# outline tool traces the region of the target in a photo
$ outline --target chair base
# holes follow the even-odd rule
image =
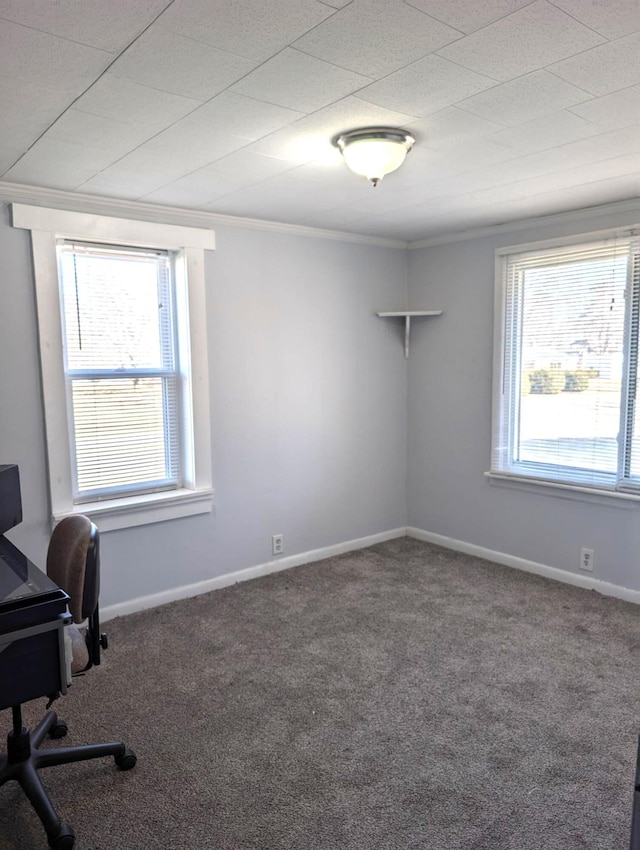
[[[136,754],[122,742],[115,742],[69,747],[38,749],[46,736],[63,737],[66,733],[66,725],[58,720],[56,712],[49,711],[32,732],[22,726],[20,707],[14,707],[14,727],[7,737],[7,753],[0,757],[0,787],[11,780],[17,781],[30,801],[45,829],[50,847],[54,850],[69,850],[73,847],[75,839],[73,830],[67,825],[62,823],[53,806],[38,773],[42,768],[108,756],[113,756],[117,767],[122,770],[132,769],[136,762]]]

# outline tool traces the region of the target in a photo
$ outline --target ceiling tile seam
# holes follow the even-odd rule
[[[559,65],[566,61],[574,59],[579,56],[581,56],[608,46],[613,45],[617,42],[624,40],[635,33],[631,33],[614,39],[608,39],[601,43],[602,44],[593,45],[563,58],[550,63],[545,68],[550,73],[555,73],[550,69],[554,66]],[[561,76],[560,79],[564,79]]]
[[[429,197],[427,202],[451,199],[459,199],[479,192],[488,191],[510,185],[516,185],[556,174],[563,174],[574,169],[570,168],[563,167],[555,170],[546,170],[538,174],[527,176],[516,180],[512,178],[499,182],[492,183],[486,187],[461,194],[457,191],[449,191],[445,189],[443,193]],[[532,154],[515,152],[514,156],[505,160],[499,164],[511,163],[542,153],[538,151]],[[594,159],[573,168],[583,168],[613,159],[625,154],[619,154],[612,157],[606,156],[602,159]],[[553,146],[545,151],[557,150],[575,143],[571,142]],[[476,168],[471,168],[466,171],[457,173],[459,176],[485,170]],[[595,139],[610,130],[589,138]]]
[[[247,188],[251,189],[283,174],[287,174],[303,166],[303,164],[292,164],[291,168],[288,168],[274,175],[270,175],[251,182],[248,186],[233,190],[224,194],[208,200],[204,202],[205,205],[219,202]],[[212,167],[215,163],[224,161],[224,159],[244,149],[246,145],[208,164],[195,169],[191,172],[185,174],[180,177],[166,183],[143,195],[139,196],[138,200],[147,203],[153,203],[153,201],[144,200],[156,192],[169,187],[178,181],[197,174],[201,170]],[[179,207],[186,210],[193,209],[193,207]],[[202,209],[202,204],[195,209]],[[268,157],[274,159],[278,157]]]
[[[165,132],[178,124],[182,119],[186,118],[198,109],[201,104],[189,112],[177,119],[172,123],[153,133],[136,145],[101,168],[95,171],[93,177],[97,176],[103,172],[117,164],[121,160],[130,155]],[[116,119],[109,118],[108,120],[117,123],[121,123],[129,127],[144,127],[144,125],[136,122],[116,122]],[[99,118],[105,117],[86,110],[76,108],[76,111]],[[47,130],[51,129],[54,125],[68,110],[72,108],[72,103],[56,120]],[[250,144],[252,140],[250,140],[246,143]],[[37,141],[43,137],[41,136]],[[101,150],[101,148],[96,149]]]
[[[332,14],[330,14],[325,18],[312,26],[307,30],[296,36],[294,40],[288,43],[287,47],[292,47],[298,41],[312,32],[316,29],[332,19],[334,17],[339,14],[346,8],[351,5],[351,2],[341,8],[336,8],[326,3],[322,3],[322,0],[319,0],[325,7],[333,10]],[[348,68],[343,70],[349,70]]]
[[[145,145],[162,135],[166,131],[177,125],[183,120],[197,111],[200,107],[212,102],[219,95],[230,90],[230,86],[217,93],[208,100],[201,103],[191,111],[147,138],[145,140],[114,160],[106,166],[96,171],[94,176],[97,176],[110,168],[117,165],[121,160],[134,153]],[[246,144],[239,147],[233,152],[240,151],[254,143],[263,140],[285,128],[292,127],[297,123],[321,110],[314,110],[314,112],[308,113],[304,113],[298,118],[282,127],[264,134],[255,138],[247,139]],[[190,176],[203,168],[209,167],[218,161],[224,158],[230,154],[227,153],[202,165],[190,172],[186,172],[179,177],[172,180],[167,183],[157,187],[152,191],[156,191],[171,185],[175,180]],[[235,92],[231,93],[240,97],[252,100],[259,103],[265,103],[272,106],[283,108],[280,104],[271,103],[257,98],[250,98],[249,96]],[[301,110],[293,110],[291,111],[302,112]],[[339,98],[338,100],[331,103],[337,102],[343,98]],[[241,135],[236,138],[244,138]],[[67,109],[71,108],[72,104]],[[327,103],[327,106],[332,105]],[[277,159],[279,157],[272,157]],[[155,89],[153,90],[162,91]]]
[[[283,109],[287,109],[295,112],[302,113],[301,117],[279,129],[283,129],[288,126],[292,126],[296,123],[310,117],[323,110],[339,102],[349,96],[354,96],[352,91],[338,97],[334,100],[310,111],[306,111],[298,108],[286,107],[279,103],[247,95],[243,93],[234,91],[233,86],[241,80],[237,80],[218,93],[228,92],[235,95],[250,99],[256,102]],[[274,130],[259,139],[264,138],[279,130]],[[216,95],[209,100],[215,100]],[[361,89],[357,89],[353,91],[359,91]],[[210,101],[204,102],[209,103]]]
[[[297,42],[334,17],[334,15],[330,15],[325,19],[312,27],[308,31],[297,37],[294,41],[290,42],[289,47],[314,58],[320,58],[313,54],[303,50],[302,48],[294,46],[298,43]],[[404,5],[408,5],[416,11],[424,15],[423,16],[443,25],[460,33],[461,38],[465,36],[465,33],[452,26],[445,23],[415,7],[403,0]],[[346,8],[352,4],[350,3],[346,6],[335,10],[336,14],[341,13]],[[335,66],[343,69],[343,70],[352,72],[353,73],[358,73],[360,72],[355,72],[351,69],[338,65]],[[458,41],[460,39],[454,39],[445,46],[452,44]],[[433,51],[429,51],[425,56],[430,54],[429,53]],[[328,63],[332,65],[336,63]],[[327,61],[326,59],[321,61]],[[376,80],[382,78],[376,78]]]
[[[109,73],[114,77],[120,80],[124,80],[131,82],[140,87],[149,89],[152,91],[164,94],[168,94],[183,98],[187,100],[194,100],[198,102],[198,107],[207,103],[220,93],[220,92],[205,100],[193,95],[180,95],[173,92],[169,92],[165,89],[146,83],[140,83],[128,77],[119,74],[112,70],[111,65],[103,74],[89,85],[80,96],[81,97],[89,91],[92,87],[104,74]],[[86,109],[80,111],[89,112]]]
[[[450,45],[442,45],[444,46],[428,52],[400,67],[393,70],[388,73],[374,79],[372,79],[370,84],[354,91],[361,91],[369,85],[381,82],[387,79],[395,74],[410,68],[413,65],[431,56],[438,56],[440,59],[458,67],[465,71],[470,71],[478,76],[494,82],[498,85],[502,82],[486,74],[470,70],[456,61],[440,55],[439,51]],[[305,52],[298,48],[294,48],[301,52]],[[491,85],[487,91],[494,87]],[[343,69],[349,71],[351,69]],[[454,41],[449,44],[455,43]],[[359,98],[363,100],[365,98]]]
[[[476,94],[483,95],[501,86],[506,86],[540,71],[548,73],[565,84],[568,82],[564,79],[548,69],[548,67],[541,67],[509,79]],[[585,94],[585,99],[578,101],[572,105],[577,106],[592,100],[599,96],[587,91],[581,86],[577,86],[571,83],[572,87],[581,91]],[[462,105],[466,101],[476,97],[478,95],[474,94],[457,101],[451,105],[477,117],[477,114]],[[518,126],[513,124],[503,126],[511,127]],[[492,118],[496,123],[500,123],[496,119]],[[527,122],[518,122],[522,124]]]
[[[505,85],[539,70],[546,70],[546,66],[542,66],[525,72],[507,80],[501,80],[484,73],[478,72],[456,60],[441,55],[439,51],[444,48],[439,48],[431,55],[436,55],[440,58],[458,67],[467,72],[470,72],[489,80],[493,81],[495,85],[481,91],[477,94],[483,94],[492,90],[501,85]],[[471,95],[468,97],[473,97],[476,95]]]
[[[22,74],[12,73],[11,75],[4,73],[0,73],[0,78],[4,79],[12,83],[19,82],[25,83],[38,89],[55,94],[60,94],[61,90],[60,86],[51,86],[46,83],[41,81],[35,82],[27,77],[20,75]],[[87,89],[77,96],[80,97],[85,93]],[[93,82],[88,87],[89,89]]]
[[[94,51],[117,57],[119,53],[101,48],[91,44],[73,39],[30,25],[12,20],[0,15],[0,20],[20,28],[34,31],[65,42],[87,48]]]
[[[285,107],[281,104],[255,97],[250,96],[240,92],[233,91],[233,87],[245,79],[270,61],[286,51],[286,50],[291,49],[290,45],[288,45],[277,51],[269,57],[261,62],[257,63],[255,67],[243,74],[207,99],[199,101],[199,106],[184,116],[182,118],[186,117],[201,106],[211,103],[218,96],[223,93],[230,92],[230,93],[241,97],[248,98],[257,102],[264,103],[276,107],[287,109],[294,112],[303,113],[303,117],[307,117],[341,100],[344,96],[337,98],[337,100],[330,102],[319,109],[315,109],[310,111],[306,111],[298,108],[294,109],[291,107]],[[159,88],[146,84],[138,84],[156,91],[167,93],[165,89]],[[228,55],[244,59],[248,58],[217,48],[211,48],[228,54]],[[326,60],[318,60],[332,66],[351,73],[356,73],[349,70],[325,61]],[[121,79],[131,79],[128,77],[122,77],[112,70],[113,75]],[[188,39],[200,44],[205,44],[201,42],[195,39]],[[195,100],[199,100],[198,98],[191,96],[183,96]],[[367,85],[376,81],[366,77],[369,81]],[[163,129],[167,129],[171,126],[175,126],[172,124]],[[178,122],[183,119],[178,119],[174,124]],[[299,50],[296,50],[296,52],[303,53]],[[180,36],[184,38],[189,38],[186,36]],[[301,120],[301,118],[297,118],[296,121]],[[211,45],[207,45],[205,46],[212,47]],[[248,60],[252,62],[256,60]],[[87,92],[88,90],[91,86],[88,86]],[[317,59],[317,57],[313,57],[312,58]]]
[[[254,63],[254,67],[240,77],[231,84],[232,85],[241,80],[258,69],[264,64],[269,61],[288,47],[288,45],[270,56],[267,59],[260,61],[252,57],[248,57],[230,50],[224,48],[218,47],[189,35],[185,35],[165,25],[160,22],[157,28],[187,41],[189,41],[207,48],[211,51],[224,54],[230,57],[241,59],[246,62],[250,62]]]
[[[515,186],[528,183],[557,174],[567,174],[574,170],[587,168],[593,165],[597,165],[608,161],[617,159],[625,154],[619,154],[612,157],[605,156],[601,159],[595,159],[571,168],[561,168],[553,170],[546,170],[538,174],[516,179],[509,179],[502,182],[493,183],[485,187],[462,194],[455,192],[447,194],[435,195],[428,199],[431,202],[449,199],[463,199],[468,196],[472,196],[479,192],[484,192],[499,189],[505,186]],[[582,180],[579,185],[588,185],[606,180],[611,178],[598,178],[594,180]],[[528,157],[530,154],[516,156],[506,162],[511,162]],[[566,145],[558,145],[548,150],[560,149]],[[541,196],[549,192],[540,192],[532,197]],[[636,172],[632,171],[623,176],[630,176]]]
[[[464,70],[471,72],[495,81],[496,85],[482,91],[477,94],[483,94],[490,91],[499,86],[504,86],[510,84],[515,81],[523,78],[540,71],[545,71],[549,73],[554,73],[548,70],[550,66],[558,63],[554,62],[531,69],[505,80],[498,80],[485,74],[481,74],[458,61],[453,60],[447,57],[441,56],[437,50],[435,53],[440,58],[457,65]],[[476,96],[475,94],[462,99],[468,99]],[[562,82],[567,83],[563,78],[559,78]],[[581,88],[578,86],[573,86],[576,88]],[[554,76],[558,76],[555,73]],[[588,91],[587,94],[591,94]]]
[[[209,168],[231,155],[243,150],[256,142],[268,137],[274,133],[279,132],[279,130],[276,130],[254,139],[247,139],[245,144],[206,163],[195,168],[191,172],[186,172],[175,178],[154,188],[151,192],[148,192],[143,195],[139,196],[138,200],[148,196],[152,193],[171,186],[173,183],[191,176],[204,169]],[[159,135],[161,135],[164,129],[157,134],[129,151],[122,156],[114,160],[108,165],[101,169],[95,172],[95,177],[112,167],[140,148],[144,146],[147,142],[151,141]],[[280,173],[287,173],[290,171],[300,167],[306,163],[299,163],[297,164],[292,164],[291,168],[287,169]],[[278,175],[271,175],[267,177],[252,183],[251,186],[257,185]],[[235,190],[231,192],[219,197],[206,202],[207,203],[219,200],[234,193],[239,190]],[[278,157],[268,157],[274,159],[282,159]],[[234,138],[245,138],[241,136],[237,136]],[[293,125],[284,125],[288,127]],[[182,208],[186,210],[190,208]],[[302,118],[296,120],[303,120]]]
[[[605,94],[603,95],[592,95],[584,101],[581,101],[568,107],[564,107],[565,110],[571,112],[594,126],[598,126],[598,122],[587,118],[574,112],[575,108],[587,103],[594,102],[601,99],[626,92],[636,88],[640,88],[640,83],[632,83],[632,84]],[[639,122],[630,122],[633,124]]]
[[[461,32],[462,37],[467,37],[483,30],[519,11],[538,1],[536,0],[530,0],[517,9],[491,20],[468,33],[460,30],[452,24],[439,18],[434,15],[425,12],[421,9],[415,6],[408,0],[403,0],[404,4],[410,6],[425,15],[450,28]],[[449,43],[452,44],[456,43],[460,39],[457,39]],[[442,45],[444,47],[450,45]],[[437,49],[442,49],[442,47]]]
[[[608,37],[601,32],[580,19],[553,0],[545,0],[549,3],[554,6],[576,22],[585,27],[600,37],[605,39],[605,43],[608,43],[617,40],[617,38],[612,39]]]
[[[400,125],[402,128],[409,127],[414,123],[419,122],[428,122],[429,119],[441,112],[451,108],[458,108],[457,103],[459,102],[455,102],[438,108],[438,110],[424,115],[415,115],[404,112],[402,113],[408,116],[410,120]],[[368,105],[380,108],[388,108],[365,98],[356,92],[351,94],[350,96]],[[501,128],[508,129],[511,125],[502,124],[495,119],[491,119]],[[462,110],[467,114],[477,116],[467,110]],[[417,143],[421,142],[421,138],[416,137]],[[434,152],[438,152],[434,149],[428,148]]]
[[[114,55],[106,51],[101,51],[113,57],[111,61],[81,93],[76,96],[48,126],[27,148],[0,176],[1,177],[18,164],[23,158],[46,134],[60,119],[64,115],[73,108],[75,103],[100,79],[105,75],[118,59],[121,56],[149,29],[175,0],[171,0],[129,43],[120,53]]]
[[[621,39],[628,37],[629,34],[616,39],[609,40],[601,34],[579,21],[576,22],[583,26],[605,40],[599,44],[593,45],[577,51],[566,56],[561,59],[552,61],[545,65],[541,65],[509,79],[500,81],[500,84],[506,84],[534,72],[538,70],[545,70],[552,74],[553,72],[549,70],[552,66],[559,64],[565,61],[599,48],[609,44],[612,44]],[[515,14],[526,7],[536,2],[550,2],[550,0],[533,0],[533,2],[528,4],[513,12],[499,20],[503,20]],[[445,49],[450,45],[446,45],[439,48],[435,52],[439,57],[451,62],[455,61],[445,56],[441,56],[440,51]],[[475,73],[480,73],[460,62],[454,62],[467,71],[471,71]],[[556,6],[555,6],[553,7],[556,8],[560,11],[565,11]],[[483,28],[473,32],[473,36]],[[495,79],[485,74],[482,76],[486,76],[490,79]],[[571,17],[566,13],[567,17]],[[564,80],[562,81],[566,82],[568,81]]]
[[[137,121],[125,121],[106,116],[99,112],[93,112],[90,108],[75,106],[74,111],[97,118],[102,118],[106,120],[125,125],[129,127],[143,127],[145,124]],[[186,113],[171,124],[165,126],[159,132],[172,127],[181,120],[189,116],[206,102],[198,101],[198,105],[193,108],[190,112]],[[145,88],[162,93],[167,93],[162,90],[156,89],[150,86],[144,86]],[[82,94],[86,94],[92,86],[91,86]],[[151,141],[151,136],[144,141]],[[184,98],[194,100],[196,98]],[[71,106],[67,108],[73,108]]]
[[[563,112],[570,113],[584,121],[591,126],[598,127],[597,122],[588,119],[572,111],[574,107],[591,102],[594,98],[589,96],[586,100],[577,102],[571,106],[560,106],[554,109],[552,113],[547,113],[529,118],[515,124],[505,124],[493,116],[490,120],[495,124],[500,125],[500,129],[483,134],[482,138],[490,141],[498,146],[510,149],[508,144],[495,140],[493,136],[505,130],[509,130],[514,131],[532,122],[547,118],[550,115]],[[468,115],[476,117],[481,117],[460,105],[463,101],[450,105]],[[538,153],[549,150],[552,150],[559,145],[555,145],[549,148],[544,148],[534,153]],[[610,131],[610,129],[602,129],[601,133],[597,133],[591,138],[596,138],[597,136]],[[421,120],[426,121],[439,113],[432,113]]]
[[[96,171],[96,175],[101,173],[108,168],[110,168],[122,159],[134,153],[143,146],[177,125],[182,121],[190,116],[203,106],[211,103],[221,94],[228,92],[231,86],[235,84],[234,83],[204,101],[198,101],[198,105],[188,112],[181,116],[171,123],[166,125],[131,149],[117,159],[112,161],[111,163],[98,171]],[[247,138],[247,145],[244,145],[236,150],[240,150],[248,145],[265,138],[274,133],[287,127],[291,127],[296,123],[314,113],[305,113],[301,110],[290,110],[291,111],[301,113],[300,116],[288,124],[286,124],[276,130],[271,131],[260,136],[256,136],[255,138]],[[230,92],[235,96],[249,100],[252,100],[258,103],[266,103],[269,105],[286,109],[288,107],[283,107],[279,104],[275,104],[246,95],[235,92]],[[150,86],[146,84],[138,84],[145,88],[162,93],[166,93],[165,90],[156,88],[154,86]],[[77,111],[97,117],[104,117],[85,109],[83,109],[76,107]],[[137,122],[120,122],[130,126],[145,126]],[[59,117],[55,120],[57,121],[69,109],[73,107],[72,103]],[[83,94],[87,92],[93,86],[96,81],[93,82],[85,91]],[[51,129],[56,122],[53,122],[47,130]],[[197,100],[197,98],[191,97],[187,98],[184,99]],[[246,138],[242,136],[236,136],[239,138]],[[218,160],[212,160],[210,164]],[[128,78],[123,78],[117,77],[120,79],[126,79]],[[170,184],[162,184],[166,186]],[[223,158],[222,156],[217,159]],[[78,96],[82,98],[82,95]],[[113,118],[108,120],[114,120]],[[207,167],[206,165],[201,167]],[[195,172],[189,172],[190,174]],[[162,186],[157,188],[163,188]],[[225,156],[229,154],[224,154]],[[195,169],[196,171],[200,169]],[[184,176],[189,176],[185,174]]]
[[[342,10],[322,3],[327,8],[333,9],[333,13],[300,34],[296,36],[295,41],[287,43],[284,47],[276,51],[260,62],[253,57],[229,51],[224,48],[220,48],[192,36],[187,36],[168,25],[162,22],[158,22],[160,28],[173,34],[192,41],[239,58],[255,62],[257,67],[248,72],[250,74],[294,44],[298,40],[305,36],[316,28],[332,18]],[[234,82],[238,82],[248,75],[244,75]],[[171,0],[170,6],[176,0]]]
[[[158,28],[173,35],[178,36],[179,38],[193,42],[207,48],[212,51],[220,52],[232,57],[241,59],[248,62],[253,62],[256,66],[246,73],[251,73],[280,52],[278,51],[264,60],[260,61],[252,57],[248,56],[213,45],[209,42],[203,41],[191,35],[186,35],[160,22]]]
[[[490,191],[495,188],[498,189],[504,186],[512,186],[516,188],[522,184],[529,184],[535,187],[535,181],[558,173],[565,174],[571,174],[572,171],[576,171],[587,168],[592,165],[598,165],[621,158],[618,156],[614,156],[595,161],[559,171],[547,172],[543,174],[504,183],[489,187],[485,190],[477,190],[480,191]],[[614,178],[610,177],[581,178],[578,183],[563,187],[564,190],[606,182]],[[548,189],[537,192],[527,198],[540,198],[556,191],[555,189]],[[627,177],[638,173],[638,169],[634,169],[623,174],[616,174],[615,177]],[[491,207],[492,203],[487,203],[485,207]],[[471,191],[470,195],[476,194]]]
[[[578,103],[562,108],[562,111],[569,113],[580,119],[593,127],[601,128],[597,121],[584,117],[578,113],[574,112],[574,108],[590,102],[596,98],[592,97]],[[597,138],[597,136],[610,131],[613,129],[623,129],[621,128],[603,128],[601,133],[596,133],[592,138]],[[638,122],[632,122],[633,124]]]
[[[403,0],[403,4],[419,12],[425,16],[447,27],[460,33],[460,37],[462,38],[466,37],[467,33],[452,24],[445,21],[439,18],[435,15],[431,13],[428,13],[414,5],[408,0]],[[447,44],[453,44],[460,39],[455,39]],[[444,47],[449,45],[443,45]]]
[[[377,106],[384,108],[390,108],[365,97],[361,92],[369,86],[363,86],[362,88],[355,90],[351,94],[351,96],[356,97],[360,100],[372,105]],[[483,74],[478,74],[476,75],[481,76],[488,80],[490,80],[496,84],[491,86],[487,88],[482,90],[479,93],[483,94],[490,91],[505,83],[498,81],[493,78]],[[439,107],[437,111],[440,111],[445,108],[453,106],[457,106],[457,104],[471,97],[475,97],[475,94],[466,97],[459,101],[455,101],[450,103],[443,107]],[[412,114],[409,116],[418,120],[427,120],[430,114],[435,114],[435,112],[421,115]],[[468,71],[471,69],[466,68],[458,63],[440,56],[437,58],[445,59],[445,61],[449,62],[466,71]],[[430,54],[421,58],[426,58],[430,55],[438,55],[435,53]],[[387,78],[384,77],[374,82],[379,82]],[[397,72],[392,72],[388,77],[392,75]],[[420,59],[415,61],[421,61]],[[404,66],[406,68],[410,66]],[[405,112],[404,114],[410,114]],[[508,125],[502,125],[505,126],[510,126]]]
[[[578,86],[573,83],[568,83],[575,88],[579,89],[584,92],[587,96],[584,100],[572,105],[576,106],[603,96],[597,92],[592,92],[588,90],[582,85]],[[551,69],[551,65],[543,69],[551,75],[562,82],[567,84],[567,80]],[[607,92],[607,94],[611,94],[620,89],[615,89],[614,92]]]
[[[100,48],[88,43],[69,38],[54,32],[10,19],[5,17],[4,15],[0,15],[0,19],[12,24],[26,29],[30,29],[70,43],[76,44],[111,55],[119,56],[127,50],[129,46],[137,40],[148,28],[152,26],[167,9],[174,4],[175,0],[170,0],[161,11],[157,13],[153,19],[123,48],[118,53]]]
[[[295,42],[288,45],[276,55],[278,55],[286,50],[291,50],[302,55],[342,71],[362,77],[368,81],[365,85],[369,85],[377,81],[377,79],[361,73],[350,68],[347,68],[327,59],[321,58],[311,53],[305,51],[298,47],[293,46]]]
[[[134,153],[145,145],[161,135],[168,130],[177,125],[183,120],[194,113],[200,108],[212,102],[221,94],[229,92],[239,97],[247,98],[255,101],[256,102],[268,104],[268,105],[281,108],[287,108],[289,107],[284,107],[280,104],[274,103],[257,98],[248,98],[248,96],[237,92],[232,91],[233,86],[257,69],[261,65],[257,65],[255,68],[243,75],[235,81],[213,95],[205,101],[200,101],[196,107],[184,115],[178,118],[173,122],[152,135],[139,144],[132,148],[124,154],[111,162],[110,164],[95,172],[94,177],[98,175],[117,164],[121,160]],[[292,126],[296,123],[308,117],[319,110],[315,110],[312,112],[305,112],[299,109],[294,110],[289,110],[302,113],[301,117],[297,118],[289,124],[287,124],[282,127],[258,137],[250,139],[247,139],[247,143],[236,150],[240,150],[255,142],[261,140],[286,127]],[[181,175],[181,178],[175,178],[178,179],[188,176],[198,170],[214,163],[224,157],[219,157],[211,161],[203,166],[201,166],[193,171]],[[155,91],[164,92],[164,89],[158,89],[152,86],[145,85],[145,87],[149,88]],[[156,188],[161,189],[176,181],[170,181],[166,184]],[[69,109],[73,106],[73,102],[56,120],[56,121]],[[287,48],[283,48],[284,49],[273,55],[277,55]],[[48,129],[49,129],[57,122],[53,122]],[[91,87],[90,85],[84,92],[88,91]],[[97,80],[90,84],[93,85]],[[238,136],[238,138],[243,138],[242,136]],[[197,98],[189,98],[194,100]],[[42,138],[43,133],[39,138]],[[11,167],[16,164],[15,162]],[[114,76],[118,76],[116,73]],[[124,79],[129,79],[125,77]]]
[[[233,88],[253,73],[272,60],[286,51],[292,49],[299,53],[303,53],[304,52],[294,48],[287,44],[285,47],[273,54],[267,59],[260,63],[255,67],[228,85],[203,103],[207,104],[220,94],[224,92],[229,92],[235,95],[251,99],[257,102],[280,108],[288,109],[296,112],[303,113],[303,118],[297,118],[292,124],[296,123],[296,122],[312,115],[338,102],[348,95],[343,95],[319,108],[308,111],[299,108],[285,107],[280,103],[276,103],[262,98],[252,97],[243,93],[234,91]],[[321,60],[316,57],[311,57],[328,65],[350,73],[356,73],[335,64]],[[365,78],[373,82],[375,81],[369,78]],[[260,139],[265,138],[263,135]],[[311,54],[303,54],[308,56]],[[265,135],[271,135],[271,133]],[[256,139],[252,141],[258,141]],[[288,126],[292,125],[284,125]]]

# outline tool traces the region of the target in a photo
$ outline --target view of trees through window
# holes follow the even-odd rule
[[[617,443],[620,421],[625,314],[625,294],[627,270],[627,257],[614,258],[523,270],[523,304],[519,434],[520,460],[583,467],[615,473],[618,461]]]
[[[631,235],[627,235],[581,244],[530,250],[516,255],[501,251],[503,298],[502,374],[497,398],[493,445],[493,469],[527,477],[621,489],[640,487],[640,439],[636,437],[635,404],[640,316],[640,245]]]

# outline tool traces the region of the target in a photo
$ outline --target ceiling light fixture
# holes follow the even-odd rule
[[[400,167],[408,153],[414,145],[415,139],[411,134],[400,129],[385,127],[366,127],[338,134],[331,142],[340,150],[348,167],[357,174],[367,177],[375,187],[384,176]]]

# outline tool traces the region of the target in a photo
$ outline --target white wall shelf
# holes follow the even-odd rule
[[[378,311],[376,316],[386,318],[405,318],[405,339],[404,343],[405,355],[406,360],[409,356],[409,346],[411,322],[412,318],[430,317],[442,315],[442,311],[400,310],[402,311]]]

